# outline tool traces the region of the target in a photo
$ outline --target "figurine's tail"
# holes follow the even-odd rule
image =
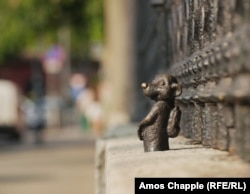
[[[180,131],[180,127],[179,125],[181,117],[181,112],[178,106],[176,106],[171,112],[169,118],[167,130],[168,135],[170,138],[174,138],[177,137]]]

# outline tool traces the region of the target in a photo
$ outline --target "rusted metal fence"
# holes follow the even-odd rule
[[[145,32],[139,47],[139,56],[145,68],[144,73],[153,74],[160,70],[172,73],[183,87],[183,94],[176,100],[182,111],[181,127],[183,135],[190,138],[193,143],[200,143],[205,146],[228,151],[236,154],[245,160],[250,162],[250,0],[150,0],[151,6],[155,9],[150,14]],[[148,51],[153,49],[153,53]]]

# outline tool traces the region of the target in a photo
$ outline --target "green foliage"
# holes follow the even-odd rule
[[[0,58],[1,62],[9,56],[19,55],[24,49],[37,47],[38,43],[44,47],[58,41],[58,33],[61,28],[67,27],[71,32],[71,45],[72,53],[80,55],[87,51],[91,43],[96,41],[101,42],[103,38],[103,0],[26,0],[0,0]]]

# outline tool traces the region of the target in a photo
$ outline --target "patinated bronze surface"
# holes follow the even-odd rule
[[[179,125],[181,114],[179,107],[175,105],[175,97],[180,96],[182,91],[181,87],[173,76],[166,74],[161,74],[156,76],[152,83],[142,83],[141,85],[144,95],[150,98],[156,102],[146,117],[140,122],[138,132],[138,136],[140,140],[143,140],[144,148],[145,152],[169,150],[169,144],[168,137],[176,137],[179,133],[180,129]]]

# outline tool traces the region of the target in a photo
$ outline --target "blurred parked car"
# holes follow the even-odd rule
[[[22,118],[23,116],[21,112],[20,105],[20,95],[17,87],[13,82],[6,80],[0,80],[0,135],[9,138],[13,140],[20,140],[24,127],[23,126],[23,120]]]

